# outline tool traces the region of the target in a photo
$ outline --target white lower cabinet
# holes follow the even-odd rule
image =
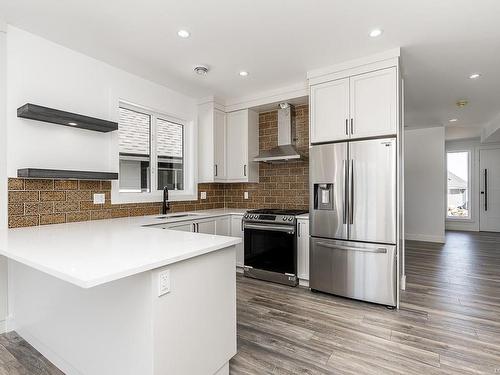
[[[216,233],[216,219],[207,219],[203,220],[199,220],[194,222],[194,226],[195,232],[207,234],[211,234],[215,235]]]
[[[238,237],[243,240],[244,234],[242,223],[243,215],[229,215],[227,216],[223,216],[193,221],[186,221],[179,223],[167,224],[162,228],[167,229],[194,232],[217,235]],[[243,242],[236,246],[236,264],[239,268],[244,266],[244,246]]]
[[[162,228],[167,229],[182,231],[191,232],[193,231],[193,226],[192,222],[181,222],[183,223],[178,223],[170,225],[166,225],[166,226]]]
[[[217,235],[226,236],[230,236],[231,234],[231,217],[229,216],[226,216],[222,217],[218,217],[216,220],[215,234]]]
[[[244,239],[244,233],[242,223],[243,216],[237,215],[231,215],[231,236],[235,237],[239,237]],[[244,267],[244,243],[236,244],[236,265],[240,267]]]
[[[305,219],[297,219],[297,261],[298,265],[297,268],[298,278],[301,280],[309,280],[309,220]]]

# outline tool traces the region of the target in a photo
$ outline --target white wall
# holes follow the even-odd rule
[[[436,128],[414,129],[405,131],[405,230],[406,239],[436,242],[444,242],[445,236],[445,135],[443,126]]]
[[[5,218],[7,214],[6,193],[7,177],[15,177],[18,169],[23,167],[107,171],[119,171],[118,133],[100,133],[17,118],[17,108],[28,102],[114,121],[118,120],[118,102],[122,100],[147,107],[190,123],[196,128],[197,101],[167,88],[124,71],[9,25],[0,23],[0,226],[6,226]],[[7,312],[6,270],[4,260],[0,258],[0,332]],[[196,175],[196,163],[194,163],[193,175]],[[9,73],[5,78],[5,64]]]
[[[6,26],[0,19],[0,229],[7,227],[7,188],[6,165],[7,152],[6,141],[7,132],[5,111],[6,107]],[[7,306],[7,266],[5,257],[0,257],[0,334],[4,328],[4,321],[8,311]]]
[[[7,108],[9,157],[8,162],[8,176],[15,176],[18,168],[27,167],[113,171],[118,171],[117,132],[109,133],[101,133],[16,118],[16,109],[27,102],[65,110],[95,117],[118,121],[118,101],[122,100],[141,105],[186,121],[196,121],[197,113],[196,100],[180,94],[165,87],[138,77],[99,61],[9,25],[7,36],[8,87]]]

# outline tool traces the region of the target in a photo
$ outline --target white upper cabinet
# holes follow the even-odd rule
[[[200,183],[204,183],[224,181],[226,173],[226,113],[215,108],[215,102],[210,102],[199,105],[198,110],[198,174]]]
[[[398,77],[397,66],[365,72],[325,82],[317,82],[317,78],[310,87],[311,126],[310,124],[311,143],[317,143],[383,136],[397,135],[399,117],[398,98]]]
[[[243,110],[227,113],[217,109],[214,101],[198,105],[198,175],[200,183],[221,182],[258,182],[258,174],[259,164],[252,159],[257,156],[259,151],[259,142],[258,113],[250,110]]]
[[[226,114],[219,110],[215,110],[214,123],[214,179],[217,181],[224,181],[226,177]]]
[[[311,124],[311,143],[329,142],[344,139],[349,136],[348,130],[349,112],[349,77],[312,86],[310,92]]]
[[[258,114],[250,110],[246,109],[238,111],[227,113],[226,140],[227,153],[226,162],[226,182],[258,182],[259,163],[252,160],[258,155],[259,150],[258,135],[259,137],[258,120]]]
[[[351,138],[359,138],[391,135],[395,135],[397,131],[397,114],[398,110],[397,91],[397,75],[396,68],[393,67],[350,77],[350,115],[352,122]]]

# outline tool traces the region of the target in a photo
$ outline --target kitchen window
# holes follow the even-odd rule
[[[454,151],[447,153],[447,219],[470,219],[471,215],[470,209],[470,193],[471,189],[470,166],[470,151]]]
[[[193,133],[189,131],[189,126],[183,121],[170,116],[127,103],[120,103],[119,110],[119,129],[118,133],[119,143],[119,201],[136,202],[161,200],[161,191],[165,186],[174,193],[173,198],[177,195],[188,199],[194,184],[191,180],[194,168],[186,163],[186,155],[189,148],[195,142],[187,136]]]

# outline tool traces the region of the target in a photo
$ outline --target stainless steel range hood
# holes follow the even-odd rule
[[[262,150],[256,158],[254,158],[254,161],[259,162],[266,162],[270,163],[303,160],[304,156],[298,152],[295,146],[296,140],[296,134],[295,111],[294,107],[288,103],[280,103],[278,111],[278,146],[269,150]]]

